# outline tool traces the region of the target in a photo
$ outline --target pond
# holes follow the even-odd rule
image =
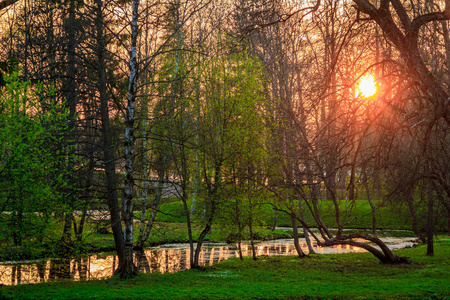
[[[57,259],[8,263],[0,263],[0,285],[14,285],[44,282],[59,278],[69,278],[77,281],[110,278],[117,267],[118,261],[115,255],[98,254],[90,256],[68,259]],[[162,273],[183,271],[189,268],[190,262],[190,250],[188,244],[167,244],[162,246],[149,249],[139,253],[135,253],[135,263],[139,266],[139,271],[145,273],[158,272]],[[200,265],[210,265],[232,257],[239,257],[237,245],[221,244],[207,244],[203,247],[200,257]],[[292,239],[284,239],[256,243],[256,252],[258,256],[297,255]],[[314,244],[314,251],[318,254],[323,254],[357,252],[365,252],[364,249],[347,245],[340,245],[332,247],[321,247]],[[384,238],[383,240],[393,249],[412,247],[416,240],[412,238]],[[247,244],[242,244],[243,256],[251,256],[251,246]],[[305,240],[300,240],[301,247],[307,254],[308,250]]]

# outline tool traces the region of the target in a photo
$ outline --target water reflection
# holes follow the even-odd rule
[[[70,278],[77,281],[84,280],[101,279],[111,277],[118,264],[117,256],[113,255],[93,255],[85,258],[48,260],[16,264],[0,264],[0,284],[7,285],[13,285],[43,282],[58,278]],[[188,244],[174,244],[157,247],[135,254],[135,261],[140,271],[146,273],[157,272],[161,273],[183,271],[190,267],[190,250]],[[205,247],[200,254],[200,265],[210,265],[232,257],[240,257],[236,245],[210,245]],[[261,243],[256,245],[257,256],[296,255],[296,251],[292,239],[288,240],[277,240]],[[358,252],[364,252],[365,250],[347,245],[338,245],[334,247],[319,247],[314,244],[314,251],[319,254]],[[410,245],[414,242],[403,240],[389,246],[393,249]],[[244,256],[251,256],[251,246],[243,243],[241,247]],[[301,245],[303,252],[308,253],[306,242],[302,241]]]

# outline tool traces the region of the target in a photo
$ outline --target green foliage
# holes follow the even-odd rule
[[[225,44],[209,57],[197,57],[181,50],[184,41],[179,31],[172,41],[167,44],[169,50],[162,61],[158,74],[158,83],[153,87],[159,97],[152,111],[154,120],[149,126],[152,137],[148,145],[152,150],[150,165],[160,179],[172,173],[184,186],[182,198],[188,202],[188,209],[195,224],[210,222],[208,217],[212,211],[221,218],[221,225],[234,223],[237,216],[242,222],[241,231],[248,225],[257,223],[257,203],[260,198],[255,191],[254,178],[264,159],[265,135],[267,130],[264,113],[266,108],[264,89],[265,81],[263,66],[257,59],[245,51],[235,52],[236,42],[230,39],[222,41]],[[178,210],[173,213],[161,214],[157,217],[157,221],[178,222],[186,219],[187,212],[182,213]],[[246,205],[237,213],[230,209],[237,201]],[[164,212],[170,207],[165,205],[160,210]],[[189,199],[196,203],[191,208]],[[182,204],[172,204],[180,209]],[[223,36],[217,38],[222,40]]]
[[[2,246],[11,245],[28,249],[32,242],[42,242],[46,235],[50,215],[59,213],[63,209],[60,204],[67,186],[65,179],[66,173],[64,167],[67,149],[61,148],[62,142],[66,137],[68,113],[63,106],[52,102],[53,90],[44,91],[40,85],[34,87],[28,82],[20,82],[16,73],[6,78],[6,85],[0,96],[0,212],[3,216],[0,220],[1,232],[1,242]]]
[[[448,276],[450,269],[450,240],[436,242],[436,255],[432,257],[425,256],[425,246],[395,251],[398,255],[411,257],[412,263],[405,265],[382,265],[369,253],[317,255],[301,259],[292,256],[282,257],[261,257],[257,262],[247,258],[243,261],[233,258],[205,268],[201,270],[190,270],[173,274],[141,274],[132,280],[121,280],[117,278],[95,281],[74,282],[65,280],[50,283],[25,285],[18,287],[1,287],[0,298],[9,299],[450,299],[450,280]]]
[[[7,74],[11,74],[15,71],[13,70],[17,70],[18,64],[18,62],[16,58],[8,58],[10,59],[4,61],[0,61],[0,87],[2,87],[6,85],[6,81],[5,78],[7,78]]]
[[[186,222],[186,218],[182,202],[180,201],[173,201],[161,204],[158,209],[158,213],[156,217],[156,222],[165,222],[184,223]],[[146,210],[146,219],[150,219],[152,212],[151,210]],[[137,212],[135,215],[136,218],[140,220],[142,212]]]
[[[221,218],[221,224],[239,234],[245,227],[255,223],[257,203],[259,198],[255,192],[258,170],[264,163],[266,133],[268,129],[265,123],[266,99],[264,92],[264,72],[262,64],[254,57],[245,51],[234,52],[235,42],[231,40],[224,40],[225,45],[215,56],[203,62],[199,67],[198,74],[200,82],[198,117],[199,137],[199,158],[203,184],[203,192],[200,198],[205,204],[196,203],[196,213],[204,214],[201,208],[206,208],[207,214],[209,207],[215,206]],[[219,41],[224,37],[219,36]]]
[[[262,64],[246,52],[229,54],[225,57],[218,56],[207,61],[202,68],[202,84],[205,88],[202,92],[201,110],[202,114],[201,123],[201,130],[203,142],[203,150],[213,159],[225,159],[233,163],[238,158],[254,162],[258,161],[264,148],[261,143],[265,130],[264,117],[265,99],[263,91],[264,85]]]

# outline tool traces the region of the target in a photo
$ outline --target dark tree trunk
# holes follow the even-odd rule
[[[194,258],[194,243],[192,233],[191,213],[190,212],[187,205],[187,196],[185,191],[186,189],[184,185],[183,185],[182,189],[183,189],[182,193],[183,193],[182,197],[182,201],[184,209],[186,215],[186,219],[188,234],[189,243],[190,251],[190,264],[191,268],[193,266]]]
[[[208,224],[205,226],[200,235],[198,239],[194,255],[194,259],[192,264],[191,267],[195,269],[201,268],[200,267],[199,263],[200,251],[201,251],[203,242],[206,235],[211,229],[211,224],[210,226],[209,221],[208,219]]]
[[[243,260],[243,256],[242,251],[241,241],[240,236],[238,242],[238,247],[239,259],[242,260]]]
[[[412,228],[414,232],[421,242],[425,242],[425,238],[423,234],[419,231],[417,218],[416,211],[414,204],[414,199],[411,191],[407,191],[406,200],[412,219]]]
[[[300,246],[299,242],[299,238],[297,221],[295,217],[291,215],[292,227],[293,225],[293,231],[294,245],[298,255],[300,258],[305,256],[305,255]]]
[[[277,224],[277,211],[274,207],[273,214],[273,223],[271,229],[273,232],[276,228]]]
[[[68,43],[66,48],[67,52],[67,79],[65,83],[66,104],[69,110],[69,129],[71,132],[71,136],[78,136],[76,129],[76,110],[77,104],[75,80],[75,51],[76,45],[75,34],[76,30],[75,19],[75,0],[70,0],[69,5],[69,17],[64,27],[65,32],[68,37]],[[72,225],[75,221],[73,216],[75,203],[75,194],[70,189],[75,185],[73,172],[75,165],[75,149],[73,146],[69,153],[67,168],[70,177],[67,179],[69,184],[69,189],[67,197],[66,209],[62,240],[63,246],[70,250],[72,241],[71,234]],[[67,141],[69,148],[73,142]]]
[[[302,222],[302,225],[303,231],[308,248],[309,253],[307,254],[315,254],[308,231],[307,227],[306,226],[306,222]],[[300,215],[300,217],[303,221],[304,219],[304,214],[302,202],[303,200],[301,196],[299,194],[298,198],[299,204],[298,203]]]
[[[293,230],[294,245],[296,250],[299,257],[304,257],[305,255],[300,246],[299,239],[298,228],[297,219],[295,215],[294,214],[295,212],[294,203],[291,195],[290,200],[292,206],[291,218],[291,219]]]
[[[106,177],[107,202],[110,214],[112,228],[119,264],[123,262],[124,254],[124,239],[122,229],[119,204],[118,200],[117,187],[116,171],[114,150],[112,140],[112,133],[110,127],[110,122],[108,104],[107,81],[105,57],[106,51],[106,43],[104,35],[103,16],[103,5],[101,0],[96,0],[97,9],[95,19],[97,33],[97,47],[96,52],[97,60],[98,86],[100,106],[101,125],[101,129],[103,144],[103,158]]]
[[[434,233],[434,212],[433,214],[434,207],[434,192],[431,188],[428,193],[428,207],[427,228],[427,251],[426,255],[429,256],[434,256],[434,243],[433,239]]]
[[[257,260],[257,257],[255,247],[254,239],[253,224],[252,216],[250,213],[249,225],[250,237],[252,252],[252,258],[253,260]]]
[[[447,208],[447,231],[448,231],[447,233],[449,237],[450,235],[450,208]]]
[[[212,198],[211,209],[206,224],[204,228],[200,234],[198,239],[194,255],[194,259],[192,263],[192,268],[200,268],[199,261],[199,259],[200,253],[204,239],[209,232],[210,232],[213,220],[215,214],[216,204],[215,194],[216,190],[214,190]],[[216,176],[216,180],[218,179]]]
[[[77,241],[82,241],[82,236],[86,219],[87,211],[87,205],[84,205],[81,214],[79,223],[77,224],[75,220],[73,225],[74,227],[75,236]]]

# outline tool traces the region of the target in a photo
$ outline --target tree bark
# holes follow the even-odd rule
[[[249,223],[249,227],[250,239],[252,251],[252,259],[256,261],[257,259],[255,244],[254,239],[253,225],[252,214],[250,213]]]
[[[129,67],[130,69],[128,91],[128,99],[126,109],[124,142],[125,176],[123,196],[123,210],[124,232],[124,259],[116,272],[122,277],[128,278],[137,275],[137,269],[133,261],[133,209],[134,179],[133,175],[134,171],[133,167],[134,157],[134,127],[135,113],[137,82],[137,54],[138,16],[139,0],[132,0],[131,43]]]
[[[119,265],[123,262],[124,254],[124,241],[123,237],[117,191],[117,184],[116,173],[115,158],[112,140],[112,133],[110,127],[110,123],[108,103],[107,81],[105,55],[106,51],[106,43],[104,35],[103,18],[103,6],[101,0],[96,0],[96,18],[95,20],[97,33],[97,46],[96,53],[97,59],[98,85],[100,105],[101,127],[103,142],[103,158],[106,177],[107,191],[107,201],[110,214],[112,228]]]
[[[69,5],[69,17],[64,27],[65,33],[68,37],[67,52],[67,79],[65,83],[66,104],[69,110],[69,129],[71,132],[71,136],[78,136],[76,125],[77,118],[76,113],[77,100],[76,96],[75,75],[75,51],[76,47],[75,32],[75,0],[70,0]],[[74,142],[67,141],[68,145],[70,149],[67,166],[67,170],[70,177],[68,178],[69,186],[69,191],[68,191],[65,216],[65,221],[62,238],[63,246],[69,246],[72,242],[71,235],[72,223],[77,224],[74,218],[75,194],[70,190],[74,185],[74,173],[73,171],[75,167],[75,147],[71,147]]]
[[[306,227],[305,223],[302,223],[303,232],[304,234],[308,249],[309,253],[307,254],[315,254],[308,231],[307,227]],[[304,213],[302,203],[303,200],[299,194],[298,199],[299,203],[298,205],[300,214],[300,218],[304,220]]]
[[[426,255],[429,256],[434,256],[434,243],[433,239],[434,233],[434,212],[433,214],[434,206],[434,190],[430,188],[428,192],[428,206],[427,227],[427,251]]]
[[[293,232],[294,244],[296,250],[299,257],[304,257],[305,255],[300,246],[299,241],[298,227],[296,215],[295,217],[294,213],[295,211],[292,197],[291,195],[290,200],[291,204],[293,208],[292,207],[291,220],[293,228]]]
[[[208,224],[206,224],[206,225],[199,236],[196,247],[194,255],[194,259],[191,265],[191,267],[196,269],[200,268],[199,262],[200,250],[201,252],[203,242],[206,235],[211,229],[211,225],[209,223],[212,222],[212,218],[211,217],[208,221]]]
[[[209,188],[208,197],[211,202],[211,206],[207,219],[206,224],[204,228],[200,234],[198,239],[194,255],[194,260],[192,264],[192,268],[200,268],[199,263],[199,257],[202,245],[206,236],[206,234],[210,232],[212,225],[213,220],[215,216],[216,210],[216,203],[218,195],[218,191],[221,183],[220,176],[222,165],[222,161],[219,160],[216,164],[214,168],[214,184],[208,184]]]
[[[418,223],[416,211],[416,208],[414,204],[414,198],[412,192],[413,191],[406,191],[406,200],[412,219],[412,228],[417,237],[423,242],[425,242],[425,238],[418,228]]]
[[[295,217],[291,215],[291,219],[293,228],[293,231],[294,245],[298,255],[301,258],[305,256],[305,255],[300,246],[299,242],[299,238],[297,221]]]

